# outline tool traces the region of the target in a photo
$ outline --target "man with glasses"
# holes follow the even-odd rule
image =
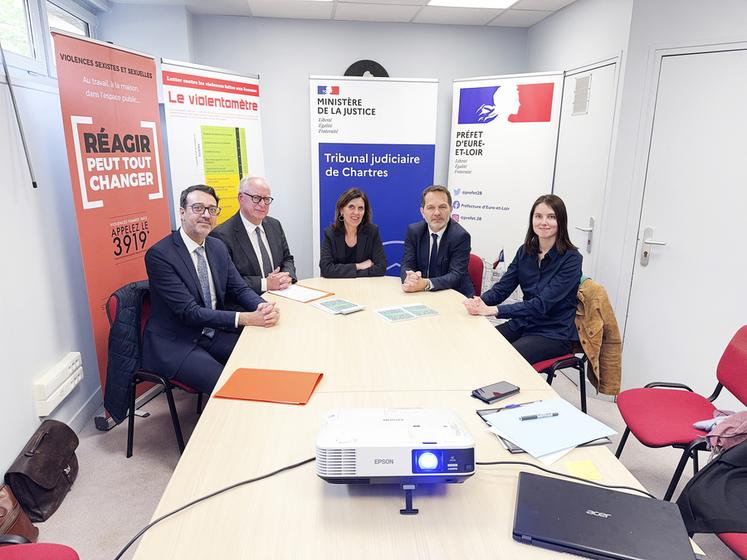
[[[221,210],[214,188],[204,185],[196,185],[183,190],[180,200],[181,228],[159,241],[146,252],[145,263],[150,283],[151,311],[143,336],[143,368],[179,381],[205,394],[211,393],[238,339],[241,327],[248,325],[270,327],[278,322],[279,312],[274,303],[267,303],[246,285],[233,264],[227,249],[221,241],[208,237]],[[229,297],[240,306],[241,311],[228,311],[224,305]]]
[[[475,293],[467,271],[471,247],[471,238],[469,233],[455,221],[451,219],[452,201],[450,191],[444,186],[435,185],[426,188],[422,194],[420,211],[424,221],[408,225],[401,268],[402,289],[406,292],[431,291],[447,289],[455,289],[470,299]]]
[[[268,290],[281,290],[288,287],[297,280],[294,262],[282,226],[278,220],[267,215],[273,199],[269,185],[260,177],[245,177],[240,182],[238,195],[239,209],[237,213],[210,233],[220,239],[226,244],[236,267],[248,286],[258,293],[262,293]]]

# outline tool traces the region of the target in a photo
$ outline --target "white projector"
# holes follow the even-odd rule
[[[373,408],[369,409],[341,409],[330,412],[323,423],[316,441],[316,469],[318,476],[331,483],[350,484],[367,484],[376,483],[393,484],[460,483],[475,473],[474,440],[457,416],[450,411],[418,408]]]

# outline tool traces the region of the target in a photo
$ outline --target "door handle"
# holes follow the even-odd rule
[[[589,217],[589,227],[575,226],[575,229],[587,233],[586,253],[591,253],[592,249],[593,233],[595,226],[595,222],[593,217]]]
[[[648,227],[644,229],[641,242],[641,253],[640,260],[641,266],[647,266],[649,262],[650,252],[650,246],[667,246],[666,242],[653,239],[653,228]]]

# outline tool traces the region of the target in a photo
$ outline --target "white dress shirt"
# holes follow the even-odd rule
[[[199,247],[204,247],[204,242],[201,246],[193,240],[180,227],[179,232],[186,247],[189,253],[196,271],[197,271],[197,255],[194,251]],[[208,258],[207,259],[207,251],[205,257],[207,267],[209,288],[211,299],[210,305],[212,309],[215,309],[217,304],[217,300],[215,288]],[[235,327],[238,328],[239,322],[239,313],[237,312],[235,316]]]
[[[436,239],[439,244],[438,248],[440,249],[440,245],[445,228],[437,232],[432,230],[428,226],[429,239],[428,263],[430,263],[430,257],[432,250],[434,242],[433,236],[431,235],[435,233],[437,237]],[[430,279],[426,279],[427,283],[426,291],[430,291],[433,287],[432,283]],[[428,271],[429,276],[432,276],[431,271]]]
[[[267,240],[266,233],[261,225],[256,225],[252,223],[243,216],[240,212],[239,214],[246,231],[260,267],[260,272],[264,270],[264,265],[257,237],[256,230],[259,230],[261,234],[262,240],[270,260],[269,266],[270,270],[274,270],[275,267],[272,261],[272,254],[269,248],[269,244]],[[267,281],[264,276],[261,280],[261,291],[263,292],[267,291]]]

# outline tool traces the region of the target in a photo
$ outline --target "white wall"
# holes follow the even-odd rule
[[[194,62],[260,75],[263,100],[262,114],[266,172],[276,198],[271,212],[283,222],[300,278],[318,273],[317,263],[312,263],[312,241],[308,79],[309,74],[342,75],[350,64],[360,59],[373,59],[383,65],[392,77],[439,78],[438,123],[434,180],[445,184],[447,176],[452,81],[456,78],[522,72],[526,69],[525,47],[526,29],[516,29],[404,24],[383,24],[256,18],[193,16]]]
[[[191,15],[184,6],[171,6],[110,3],[110,10],[98,14],[98,24],[96,30],[97,39],[109,41],[121,46],[160,58],[167,58],[188,61],[192,60]]]
[[[556,70],[568,70],[616,56],[627,48],[633,0],[578,0],[528,29],[527,46],[528,69],[534,72]]]
[[[81,351],[85,379],[51,415],[79,430],[91,417],[101,402],[97,364],[93,340],[66,155],[56,83],[50,80],[43,84],[17,81],[15,88],[39,189],[32,189],[6,83],[0,79],[0,167],[3,171],[3,201],[7,205],[4,214],[3,272],[0,276],[0,338],[3,361],[0,397],[0,473],[5,471],[39,424],[32,397],[32,382],[69,351]]]
[[[747,3],[742,0],[715,0],[705,3],[698,0],[634,0],[623,84],[619,128],[617,132],[609,205],[615,211],[610,213],[603,239],[607,275],[605,282],[618,311],[627,309],[634,260],[639,219],[643,198],[644,176],[651,126],[649,110],[655,97],[653,67],[656,48],[680,47],[747,40]],[[728,201],[723,201],[724,206],[728,206]]]

